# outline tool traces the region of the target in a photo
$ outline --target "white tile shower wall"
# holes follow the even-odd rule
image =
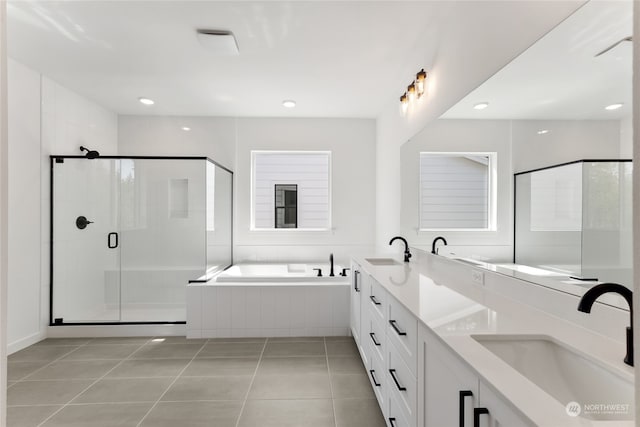
[[[187,289],[187,337],[194,338],[285,336],[336,336],[348,334],[349,312],[349,285],[327,285],[317,286],[305,284],[299,286],[270,284],[265,286],[232,286],[190,285]]]
[[[237,132],[235,221],[235,261],[258,258],[262,260],[291,259],[319,260],[327,258],[329,253],[341,254],[340,262],[346,262],[350,251],[374,244],[375,218],[375,121],[367,119],[271,119],[247,118],[238,120]],[[251,150],[294,150],[331,151],[332,190],[331,194],[332,218],[332,229],[328,231],[278,230],[274,231],[250,231],[251,163]]]
[[[117,116],[85,98],[65,88],[14,60],[9,60],[8,86],[9,92],[9,128],[13,136],[9,142],[11,153],[11,164],[17,166],[8,172],[14,175],[9,184],[11,213],[9,226],[15,234],[9,237],[12,270],[17,276],[16,280],[10,280],[10,305],[12,312],[8,321],[9,353],[14,352],[36,341],[44,336],[49,317],[49,203],[49,173],[50,167],[49,154],[79,154],[78,145],[86,145],[105,154],[115,154],[117,147]]]

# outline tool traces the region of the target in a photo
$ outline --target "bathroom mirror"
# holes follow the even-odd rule
[[[479,266],[580,296],[597,281],[573,280],[571,276],[618,282],[631,288],[631,240],[630,236],[631,204],[626,196],[617,197],[614,204],[606,202],[613,196],[609,182],[614,175],[622,180],[615,185],[619,194],[630,192],[631,162],[617,162],[632,157],[632,1],[606,2],[590,1],[490,78],[417,134],[401,147],[402,181],[401,227],[413,246],[430,251],[433,238],[440,235],[447,237],[450,246],[440,249],[440,254],[470,260]],[[420,152],[495,152],[495,226],[487,229],[422,229],[419,220],[423,197],[420,187]],[[523,197],[526,177],[531,190],[531,175],[524,173],[581,160],[613,160],[613,163],[579,162],[575,164],[579,170],[559,170],[536,175],[536,184],[551,184],[551,191],[540,192],[540,185],[525,204]],[[551,236],[562,233],[576,242],[569,253],[556,246],[536,245],[542,241],[518,239],[518,234],[532,238],[536,226]],[[566,266],[560,258],[550,263],[547,254],[562,252],[571,268],[543,268],[549,264]],[[606,256],[596,254],[603,234],[614,239],[606,241]],[[626,309],[625,301],[606,301]],[[516,185],[522,188],[517,201],[513,191]],[[611,258],[611,247],[619,257]],[[516,227],[528,227],[517,234]],[[514,247],[522,256],[515,257]],[[530,224],[532,214],[537,224]],[[515,209],[516,202],[524,204]],[[459,215],[464,217],[462,205]]]

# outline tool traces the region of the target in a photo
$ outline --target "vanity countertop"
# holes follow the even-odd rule
[[[563,344],[633,384],[634,373],[633,368],[624,364],[625,344],[510,298],[488,289],[481,284],[470,283],[460,284],[446,278],[446,270],[466,269],[469,276],[476,267],[456,260],[423,252],[415,262],[390,265],[374,265],[367,261],[367,257],[352,257],[355,261],[396,299],[416,316],[418,320],[429,328],[453,351],[469,364],[472,369],[518,410],[538,426],[551,427],[594,426],[634,426],[634,421],[591,421],[581,417],[568,417],[565,405],[559,402],[482,345],[472,337],[477,335],[530,336],[542,336]],[[483,281],[491,279],[491,271],[483,271]],[[433,279],[435,269],[439,269],[438,281]],[[589,402],[607,404],[620,402]],[[632,416],[634,408],[629,406],[629,410]],[[620,325],[621,330],[628,325]]]

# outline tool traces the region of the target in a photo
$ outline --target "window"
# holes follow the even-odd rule
[[[496,153],[439,153],[421,152],[420,157],[420,215],[420,230],[495,230],[495,214],[496,196],[495,191],[496,159]]]
[[[252,151],[252,218],[251,222],[253,230],[282,229],[313,230],[328,230],[331,225],[330,194],[330,152],[306,151]]]

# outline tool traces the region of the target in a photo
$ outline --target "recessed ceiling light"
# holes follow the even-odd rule
[[[487,102],[482,102],[474,105],[473,108],[478,110],[482,110],[488,107],[489,103]]]
[[[293,108],[296,106],[296,102],[293,100],[284,100],[282,103],[282,105],[286,108]]]
[[[190,131],[192,129],[189,127],[185,127],[187,126],[181,128],[181,129],[186,132]]]
[[[620,108],[625,104],[622,103],[614,103],[616,104],[612,104],[605,107],[606,110],[616,110]]]
[[[538,133],[536,134],[541,135],[549,133],[549,130],[548,129],[543,129],[536,132]]]
[[[138,98],[139,102],[145,105],[154,105],[155,103],[154,101],[148,98],[147,98],[142,97]]]

